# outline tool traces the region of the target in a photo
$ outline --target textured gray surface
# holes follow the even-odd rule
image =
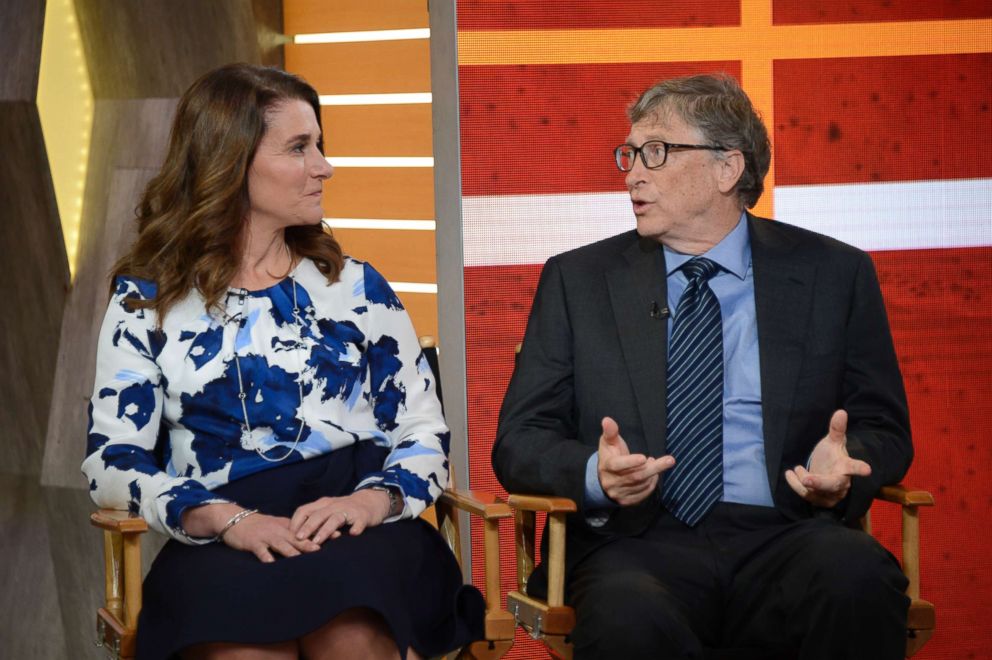
[[[94,93],[94,119],[84,201],[76,280],[70,287],[68,266],[35,99],[45,3],[38,0],[0,0],[0,195],[0,259],[6,276],[0,278],[0,298],[6,307],[0,321],[0,426],[3,430],[4,461],[0,468],[0,608],[0,658],[103,658],[104,653],[93,645],[95,612],[103,596],[102,534],[87,522],[93,509],[79,466],[85,450],[86,404],[92,388],[95,340],[107,301],[108,270],[133,236],[134,207],[143,185],[161,163],[177,98],[194,79],[211,68],[233,61],[260,62],[260,47],[269,63],[281,62],[279,0],[74,0]],[[145,534],[143,560],[150,562],[165,539],[153,533]]]

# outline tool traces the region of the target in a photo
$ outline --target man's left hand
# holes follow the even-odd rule
[[[866,462],[849,457],[846,447],[847,412],[843,410],[838,410],[831,416],[829,433],[818,442],[813,451],[808,470],[801,465],[785,472],[785,477],[791,488],[805,500],[819,507],[831,509],[846,497],[850,489],[852,476],[870,476],[871,468]]]

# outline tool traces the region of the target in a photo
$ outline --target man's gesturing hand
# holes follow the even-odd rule
[[[828,434],[818,442],[813,451],[808,470],[801,465],[785,472],[787,481],[794,491],[807,501],[819,507],[832,508],[848,495],[852,476],[869,476],[872,468],[863,461],[851,458],[846,449],[846,432],[848,417],[845,410],[836,410],[831,419]]]
[[[655,458],[648,457],[643,454],[631,454],[624,440],[620,435],[617,423],[610,416],[602,419],[602,434],[599,441],[598,456],[598,475],[601,486],[607,496],[621,506],[631,506],[639,503],[648,497],[657,485],[660,473],[674,466],[675,460],[670,456]]]

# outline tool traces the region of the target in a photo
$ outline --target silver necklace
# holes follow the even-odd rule
[[[299,374],[297,378],[300,406],[300,426],[292,446],[281,456],[277,458],[269,458],[258,446],[254,446],[254,450],[263,460],[274,463],[280,462],[286,459],[295,451],[300,441],[305,424],[305,419],[303,409],[303,388],[302,384],[303,358],[299,349],[296,354],[299,362]],[[246,403],[247,394],[244,389],[243,378],[237,348],[237,338],[235,338],[234,358],[238,380],[238,396],[242,410],[244,422],[242,426],[241,441],[243,446],[254,445],[251,438],[252,430]],[[293,314],[297,335],[297,348],[304,350],[302,336],[302,322],[299,312],[297,297],[297,283],[294,275],[290,275],[293,287]],[[225,314],[228,321],[233,320],[230,316]]]

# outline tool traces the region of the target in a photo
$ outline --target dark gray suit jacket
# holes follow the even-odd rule
[[[589,526],[581,510],[586,462],[597,449],[603,416],[613,416],[631,452],[659,456],[666,454],[666,369],[667,321],[653,310],[664,308],[668,297],[662,246],[631,231],[551,258],[543,269],[518,361],[503,403],[492,457],[496,476],[509,492],[551,494],[573,498],[581,508],[568,522],[567,564],[569,568],[597,546],[618,535],[639,534],[661,512],[660,487],[641,505],[616,509],[604,527]],[[854,479],[850,494],[835,513],[850,523],[865,513],[879,487],[902,479],[913,455],[905,393],[873,264],[866,253],[824,236],[781,223],[748,216],[754,280],[766,463],[775,506],[792,519],[813,516],[814,508],[795,494],[784,479],[784,470],[806,462],[815,444],[826,434],[832,413],[841,407],[849,413],[848,450],[852,456],[870,463],[872,476]]]

